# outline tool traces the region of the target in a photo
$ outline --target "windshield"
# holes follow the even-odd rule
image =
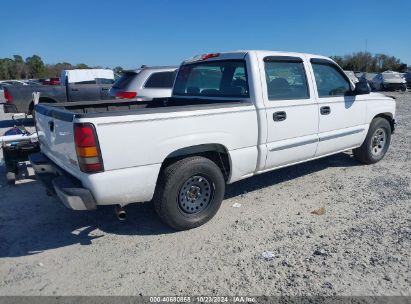
[[[242,97],[249,97],[249,93],[248,86],[245,63],[243,60],[226,60],[224,61],[200,62],[181,66],[178,72],[174,87],[173,95],[182,96],[198,96],[221,97],[231,97],[235,98]]]

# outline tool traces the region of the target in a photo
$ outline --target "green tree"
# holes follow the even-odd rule
[[[87,69],[91,68],[87,65],[83,63],[79,63],[81,64],[77,64],[75,68],[78,69]]]
[[[18,55],[13,55],[14,59],[14,68],[16,77],[14,78],[20,79],[27,78],[27,68],[26,64],[23,59],[22,56]]]
[[[2,58],[4,59],[0,59],[0,79],[12,79],[16,78],[16,76],[14,66],[14,62],[12,59],[8,58]]]
[[[33,56],[26,58],[26,63],[28,67],[29,77],[32,78],[40,78],[46,76],[46,71],[44,63],[41,58],[41,57],[37,55],[33,55]]]
[[[115,67],[113,71],[115,72],[113,73],[120,74],[123,72],[123,68],[120,66],[116,66],[118,67]]]

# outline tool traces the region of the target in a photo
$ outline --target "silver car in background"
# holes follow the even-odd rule
[[[171,97],[173,84],[178,67],[150,67],[142,66],[140,69],[123,71],[122,75],[114,84],[108,93],[113,97],[124,99],[142,98],[147,99]]]
[[[353,83],[358,83],[359,81],[359,80],[356,76],[354,72],[355,71],[352,71],[344,70],[345,73]]]
[[[404,91],[407,89],[406,85],[406,81],[402,76],[401,74],[397,72],[388,71],[386,72],[380,73],[375,76],[372,81],[373,85],[374,88],[381,91],[388,90],[399,90]]]

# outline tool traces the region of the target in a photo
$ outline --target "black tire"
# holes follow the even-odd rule
[[[385,155],[389,147],[391,138],[391,128],[390,124],[387,119],[377,117],[372,120],[371,124],[366,137],[362,145],[358,148],[353,150],[354,157],[359,161],[365,164],[372,164],[377,162],[381,160]],[[381,138],[377,137],[380,130],[385,134],[384,144],[380,148]]]
[[[384,91],[384,89],[385,89],[383,84],[381,82],[379,89],[380,91]]]
[[[164,223],[177,230],[185,230],[197,227],[209,221],[217,212],[223,199],[225,190],[225,181],[222,173],[219,167],[212,161],[206,158],[197,156],[194,156],[179,160],[163,169],[160,174],[153,200],[156,212]],[[187,211],[189,204],[200,208],[198,212],[193,208]],[[188,187],[186,194],[184,194],[185,189],[184,185]],[[200,205],[205,199],[206,203]],[[195,194],[192,193],[195,189]]]

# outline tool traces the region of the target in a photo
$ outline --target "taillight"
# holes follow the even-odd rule
[[[131,99],[136,97],[137,96],[137,92],[123,92],[119,91],[121,92],[116,92],[115,95],[117,98],[127,99]]]
[[[93,173],[100,172],[104,171],[104,168],[99,145],[94,125],[90,123],[74,123],[74,139],[76,150],[78,160],[81,171],[88,173]]]
[[[4,98],[5,98],[7,103],[12,103],[13,98],[9,91],[5,88],[4,89]]]

